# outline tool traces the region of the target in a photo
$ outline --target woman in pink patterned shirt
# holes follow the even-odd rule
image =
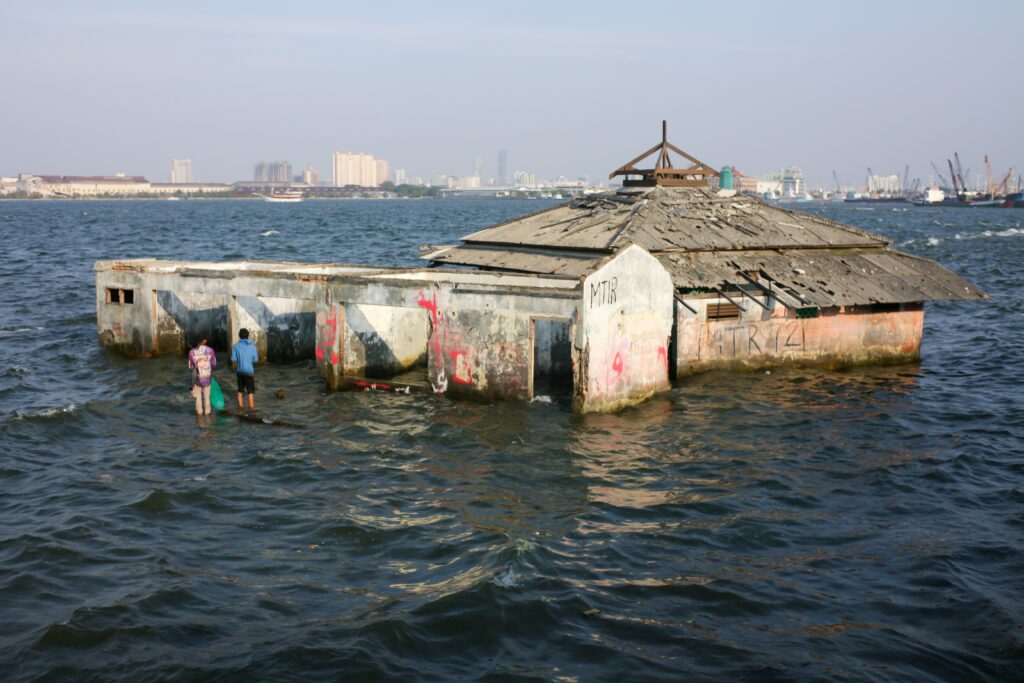
[[[217,366],[217,359],[214,350],[207,345],[207,338],[201,338],[197,346],[188,353],[189,367],[192,371],[192,394],[195,399],[195,408],[198,415],[209,414],[213,411],[210,402],[210,394],[213,368]]]

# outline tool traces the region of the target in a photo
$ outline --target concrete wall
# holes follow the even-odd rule
[[[673,320],[673,284],[670,276],[657,259],[641,248],[633,245],[585,278],[580,329],[577,340],[580,356],[573,404],[575,412],[609,412],[641,401],[655,392],[669,388],[668,352]]]
[[[348,303],[345,307],[344,322],[344,374],[377,378],[390,377],[427,362],[427,346],[430,329],[429,318],[426,311],[420,307],[406,308],[368,304]]]
[[[236,340],[240,327],[247,327],[263,361],[284,362],[314,357],[316,296],[323,296],[323,280],[273,276],[260,270],[261,264],[223,264],[183,269],[173,265],[148,265],[145,260],[115,267],[107,261],[96,265],[97,329],[100,343],[105,347],[128,356],[183,354],[204,335],[216,350],[227,350]],[[116,304],[108,301],[107,289],[131,289],[133,304]]]
[[[736,294],[744,309],[736,319],[707,321],[707,308],[726,301],[700,294],[685,299],[695,313],[674,301],[672,280],[659,261],[640,247],[632,246],[607,260],[584,280],[466,271],[403,270],[249,262],[214,264],[151,261],[101,262],[96,265],[97,329],[101,345],[129,356],[183,353],[203,335],[220,351],[236,341],[239,328],[248,327],[264,361],[277,362],[313,358],[328,387],[338,388],[346,375],[386,377],[425,363],[432,388],[439,393],[488,399],[532,399],[537,378],[568,373],[572,379],[575,412],[611,411],[634,404],[669,386],[668,367],[671,352],[680,376],[715,368],[754,368],[785,364],[836,366],[910,361],[919,358],[924,315],[922,304],[874,310],[869,307],[831,310],[816,318],[796,318],[794,312],[752,290],[768,309]]]
[[[338,389],[344,371],[344,354],[345,304],[333,302],[331,295],[334,291],[330,289],[324,302],[319,305],[316,314],[316,322],[317,328],[314,355],[316,361],[318,374],[323,377],[329,389]]]
[[[479,276],[480,285],[470,288],[459,282],[396,279],[386,282],[340,282],[330,285],[327,299],[318,309],[318,368],[330,388],[340,386],[343,376],[359,374],[379,363],[378,369],[393,368],[396,372],[420,361],[422,350],[421,343],[425,341],[428,380],[436,393],[483,399],[528,399],[532,397],[533,359],[532,320],[536,318],[575,320],[579,293],[517,291],[495,284],[485,284],[487,277]]]
[[[240,295],[231,297],[229,345],[238,340],[238,331],[243,328],[250,330],[250,338],[256,346],[261,359],[269,359],[278,363],[313,358],[316,332],[316,302],[311,298],[291,298],[268,296],[254,296]]]
[[[865,306],[847,311],[827,311],[819,318],[796,318],[794,312],[780,305],[767,311],[747,300],[742,301],[747,310],[734,320],[706,320],[705,308],[715,300],[707,299],[686,299],[687,303],[698,310],[697,315],[677,304],[676,341],[677,374],[681,376],[714,369],[753,369],[783,365],[797,365],[835,368],[859,364],[881,364],[913,361],[919,359],[924,317],[923,304],[907,304],[894,311],[871,312]]]
[[[163,353],[185,354],[204,336],[214,350],[226,350],[229,346],[230,333],[229,314],[231,299],[227,294],[190,291],[175,291],[168,289],[155,290],[156,308],[156,322],[155,331],[156,347]]]
[[[96,301],[98,338],[101,345],[120,354],[136,357],[151,354],[154,344],[154,327],[153,322],[156,318],[156,298],[153,290],[144,286],[144,278],[139,273],[128,271],[111,271],[103,274],[103,278],[97,275]],[[133,291],[133,304],[112,303],[108,301],[108,288],[118,291],[127,290]]]

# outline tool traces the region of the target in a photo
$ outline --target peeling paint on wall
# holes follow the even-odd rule
[[[906,362],[919,358],[924,312],[921,305],[908,305],[902,310],[886,312],[846,312],[813,318],[787,317],[787,310],[780,306],[773,310],[772,317],[762,320],[752,319],[708,321],[699,316],[679,315],[677,326],[677,372],[682,375],[714,369],[747,368],[751,369],[785,364],[836,367],[873,362]]]
[[[671,277],[658,260],[639,247],[630,246],[584,280],[584,304],[582,308],[583,344],[574,407],[579,412],[597,412],[610,411],[642,401],[653,393],[669,388],[667,346],[672,331],[673,289]]]

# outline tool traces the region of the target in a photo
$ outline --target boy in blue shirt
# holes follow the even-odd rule
[[[237,398],[239,409],[243,409],[243,393],[248,393],[248,405],[250,411],[254,411],[255,382],[254,377],[254,365],[259,359],[256,347],[249,339],[249,332],[245,327],[239,330],[239,342],[232,346],[230,362],[236,369],[238,383],[237,388]]]

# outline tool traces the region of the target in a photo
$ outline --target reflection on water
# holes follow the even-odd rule
[[[922,364],[835,372],[793,369],[690,377],[644,404],[615,415],[572,416],[563,402],[469,404],[432,396],[326,392],[311,362],[257,369],[258,406],[270,418],[307,426],[299,431],[227,417],[196,418],[183,359],[123,360],[96,346],[91,264],[94,259],[137,255],[139,233],[150,256],[351,261],[355,252],[374,262],[405,253],[411,266],[419,243],[446,243],[481,226],[540,206],[513,202],[306,202],[285,213],[264,202],[176,202],[0,203],[7,259],[0,277],[0,526],[0,672],[4,679],[155,679],[365,679],[748,680],[752,679],[1009,680],[1019,676],[1024,620],[1022,531],[1024,414],[1016,369],[1023,363],[1020,268],[1024,243],[998,211],[980,229],[965,212],[852,213],[841,207],[818,209],[842,220],[879,217],[872,226],[918,254],[940,259],[993,294],[991,305],[929,304]]]

